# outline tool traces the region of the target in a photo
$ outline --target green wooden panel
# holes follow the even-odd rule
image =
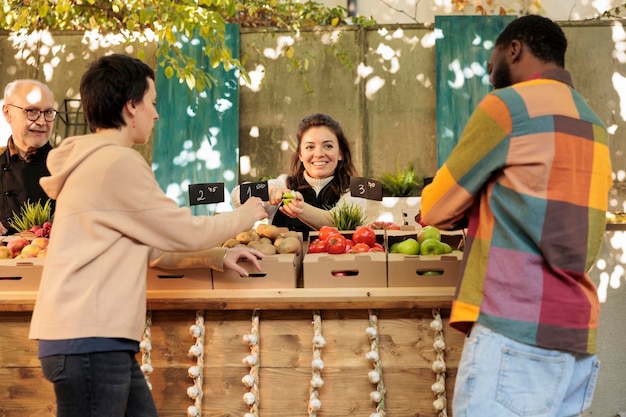
[[[197,90],[190,90],[185,83],[180,84],[176,77],[169,79],[165,76],[163,67],[157,64],[157,109],[161,119],[155,124],[153,156],[153,170],[162,189],[181,206],[189,206],[188,186],[192,184],[205,183],[225,183],[225,203],[192,206],[192,211],[197,215],[226,211],[232,207],[230,203],[230,192],[238,182],[238,170],[239,94],[238,73],[233,71],[226,72],[222,68],[210,69],[209,61],[203,52],[205,42],[200,38],[186,40],[179,36],[185,52],[192,55],[204,69],[209,69],[217,81],[217,86],[200,94]],[[239,53],[239,25],[227,25],[226,36],[227,44],[236,59]]]
[[[458,141],[465,125],[471,114],[480,101],[491,89],[489,82],[488,64],[492,49],[499,34],[516,16],[435,16],[436,46],[436,76],[438,167],[441,167]]]

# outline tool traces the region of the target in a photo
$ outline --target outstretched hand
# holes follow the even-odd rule
[[[304,211],[304,206],[305,204],[303,196],[300,192],[292,191],[292,193],[295,193],[295,198],[290,199],[289,203],[284,204],[280,206],[279,210],[288,216],[292,218],[298,218],[300,214]],[[284,192],[290,191],[292,190],[284,190]]]
[[[224,258],[223,264],[224,270],[229,269],[233,270],[241,276],[248,276],[248,272],[237,262],[240,260],[249,260],[260,273],[262,270],[259,260],[263,258],[264,254],[252,248],[240,246],[228,249]]]

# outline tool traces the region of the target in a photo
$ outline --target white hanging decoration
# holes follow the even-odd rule
[[[150,390],[152,390],[152,385],[148,376],[153,372],[153,368],[151,362],[151,353],[152,347],[151,336],[152,316],[152,312],[148,310],[146,314],[146,323],[140,344],[140,350],[142,353],[141,361],[142,359],[141,369],[144,375],[144,377]]]
[[[187,396],[194,401],[194,405],[187,407],[187,417],[201,417],[202,413],[203,381],[204,340],[205,329],[204,322],[204,311],[198,310],[196,314],[195,324],[189,327],[189,334],[193,337],[195,342],[190,348],[187,355],[191,358],[196,358],[196,365],[188,367],[188,376],[193,379],[194,385],[187,387]]]
[[[439,308],[434,308],[432,312],[433,318],[430,324],[430,328],[434,331],[434,340],[433,345],[436,355],[436,359],[433,361],[432,368],[436,375],[436,382],[432,384],[431,389],[435,395],[436,399],[433,403],[433,407],[437,412],[437,417],[447,417],[447,400],[445,384],[446,372],[446,367],[444,355],[446,346],[443,333],[443,323],[441,317]]]
[[[321,409],[322,404],[319,398],[319,389],[323,384],[324,382],[321,376],[321,372],[324,367],[324,363],[321,357],[322,348],[325,346],[326,342],[322,334],[322,325],[320,313],[318,310],[313,310],[313,322],[314,334],[312,342],[313,346],[313,357],[311,365],[312,371],[312,375],[310,383],[310,394],[308,406],[308,417],[317,417],[317,412]]]
[[[370,414],[370,417],[385,417],[385,397],[386,389],[383,382],[382,367],[379,352],[379,337],[377,312],[374,310],[369,310],[369,318],[370,326],[366,330],[366,334],[370,342],[370,350],[366,354],[366,359],[373,365],[373,370],[368,372],[368,380],[376,387],[375,391],[370,392],[370,399],[376,406],[375,412]]]
[[[243,342],[249,345],[250,354],[243,358],[243,363],[250,368],[249,373],[242,378],[242,383],[248,388],[248,392],[244,393],[243,399],[244,403],[249,407],[249,411],[244,414],[244,417],[258,417],[259,397],[258,377],[259,367],[259,315],[257,310],[254,309],[251,322],[251,333],[243,336]]]

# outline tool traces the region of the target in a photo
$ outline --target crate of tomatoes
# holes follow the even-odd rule
[[[367,287],[387,287],[386,255],[384,246],[385,230],[375,230],[368,226],[358,226],[355,230],[341,231],[334,227],[324,226],[317,232],[310,232],[306,253],[303,260],[303,282],[305,288],[344,288]]]

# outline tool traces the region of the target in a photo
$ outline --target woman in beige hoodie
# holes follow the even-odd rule
[[[84,112],[92,134],[67,139],[47,157],[51,176],[41,179],[41,186],[51,198],[57,201],[53,230],[30,329],[30,338],[39,340],[39,354],[44,374],[54,385],[57,403],[57,417],[157,417],[155,405],[136,358],[145,321],[146,303],[146,274],[148,265],[173,267],[182,260],[172,252],[188,252],[184,266],[229,267],[242,274],[243,270],[236,263],[239,258],[248,258],[260,269],[257,256],[246,249],[211,249],[239,232],[249,229],[267,215],[259,198],[252,198],[235,211],[214,217],[193,215],[188,208],[181,208],[161,191],[149,165],[131,146],[146,143],[159,116],[155,108],[156,96],[154,71],[140,60],[116,53],[94,61],[81,79],[80,90]]]

